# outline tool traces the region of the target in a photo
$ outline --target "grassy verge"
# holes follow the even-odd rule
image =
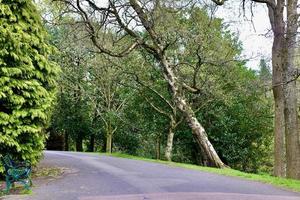
[[[273,185],[282,188],[288,189],[293,191],[300,192],[300,180],[287,179],[275,177],[268,174],[257,174],[247,173],[232,169],[227,168],[225,169],[219,169],[215,168],[205,167],[189,164],[170,162],[145,158],[133,156],[125,154],[118,153],[115,153],[111,154],[103,154],[101,155],[106,155],[123,158],[139,160],[158,163],[165,164],[170,166],[179,167],[196,170],[204,171],[228,176],[238,177],[249,180],[257,181]]]

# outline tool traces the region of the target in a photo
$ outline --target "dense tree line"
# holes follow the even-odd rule
[[[99,54],[93,43],[86,37],[86,33],[82,25],[72,23],[72,19],[65,17],[61,26],[48,26],[54,44],[61,52],[58,62],[62,67],[62,73],[59,87],[58,102],[52,120],[51,131],[52,135],[62,135],[65,140],[64,150],[122,152],[146,157],[207,165],[211,165],[210,161],[199,146],[188,124],[185,120],[186,117],[177,106],[169,84],[161,72],[161,67],[155,58],[145,50],[135,50],[125,57],[118,58],[103,54]],[[176,37],[180,37],[180,42],[172,44],[166,53],[173,59],[183,63],[175,67],[180,80],[190,86],[189,90],[182,88],[180,93],[184,94],[196,116],[206,129],[208,138],[212,143],[221,159],[229,166],[246,171],[270,170],[272,165],[271,155],[272,149],[272,101],[264,85],[270,81],[270,73],[266,64],[262,66],[261,72],[256,72],[245,67],[245,62],[239,59],[242,46],[237,38],[224,27],[221,20],[216,18],[210,18],[207,10],[193,7],[192,10],[183,10],[179,13],[170,12],[170,23],[164,23],[167,19],[157,25],[160,29],[162,37],[176,41]],[[172,35],[174,26],[180,27],[180,31]],[[110,32],[108,37],[115,37],[115,33]],[[112,38],[106,43],[114,43]],[[117,51],[119,46],[111,46]],[[189,13],[190,17],[185,17]]]
[[[180,53],[186,49],[182,48],[186,43],[181,31],[180,23],[176,23],[169,26],[168,19],[178,19],[176,15],[186,9],[199,7],[199,1],[153,1],[149,2],[134,0],[126,2],[117,0],[109,1],[107,5],[102,5],[90,0],[75,1],[69,0],[56,0],[66,6],[67,11],[77,16],[84,25],[87,35],[100,53],[115,57],[124,57],[136,50],[143,51],[154,58],[156,62],[161,68],[161,73],[167,83],[171,95],[178,110],[184,115],[184,119],[192,130],[192,134],[206,162],[206,166],[225,167],[215,148],[207,136],[207,132],[201,122],[197,119],[195,111],[186,92],[197,93],[202,89],[199,85],[187,83],[183,80],[179,69],[186,65],[186,60],[181,60]],[[299,71],[296,66],[297,31],[299,27],[299,13],[298,9],[299,4],[298,0],[285,1],[265,0],[242,0],[242,6],[245,11],[248,1],[252,10],[255,3],[265,4],[268,9],[268,14],[273,35],[272,62],[272,86],[274,101],[274,162],[274,175],[291,178],[300,179],[300,149],[298,121],[298,101],[296,81],[299,76]],[[113,29],[117,34],[112,38],[103,33]],[[198,36],[193,34],[188,40],[193,40],[196,48],[201,41],[194,40]],[[118,49],[113,49],[105,43],[110,38]],[[217,5],[222,5],[229,2],[222,0],[211,0]],[[196,24],[203,19],[191,21]],[[175,54],[170,53],[171,48]],[[196,52],[194,48],[190,53]],[[190,17],[188,12],[186,19]],[[187,62],[192,66],[198,66]]]

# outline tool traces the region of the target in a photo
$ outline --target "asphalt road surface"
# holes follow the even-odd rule
[[[68,152],[46,151],[44,160],[41,162],[46,165],[68,168],[68,172],[62,177],[57,179],[33,188],[33,194],[26,196],[11,196],[4,199],[33,200],[300,200],[300,194],[277,188],[269,185],[237,178],[218,175],[210,173],[168,166],[166,165],[141,161],[82,153]]]

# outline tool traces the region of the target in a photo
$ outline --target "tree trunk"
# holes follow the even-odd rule
[[[286,148],[286,158],[287,178],[300,179],[300,152],[298,122],[297,109],[296,86],[296,81],[294,81],[289,83],[284,87],[285,99],[285,108],[284,110],[285,116]],[[285,80],[289,80],[290,79],[286,79],[290,76],[286,76]]]
[[[285,146],[285,135],[284,118],[284,114],[283,116],[284,110],[284,105],[283,92],[282,87],[278,88],[273,88],[274,99],[275,105],[274,129],[274,176],[283,177],[285,177],[286,173],[285,154],[286,149]]]
[[[69,134],[65,132],[64,135],[64,151],[69,151]]]
[[[284,3],[283,1],[278,1],[275,7],[267,4],[269,17],[270,22],[274,36],[273,40],[272,53],[272,87],[274,99],[274,115],[275,113],[274,122],[274,176],[285,177],[286,173],[285,154],[286,150],[285,141],[285,120],[284,109],[285,105],[284,94],[284,85],[283,68],[284,62],[283,58],[285,53],[284,51],[285,41],[285,23],[283,19]]]
[[[106,136],[106,153],[112,153],[112,135],[109,131]]]
[[[285,177],[286,173],[285,156],[286,147],[285,149],[285,133],[284,110],[284,95],[283,90],[282,61],[282,52],[283,44],[284,40],[283,39],[282,34],[278,33],[274,37],[272,52],[272,73],[273,71],[272,79],[272,83],[273,87],[272,87],[274,99],[275,112],[274,123],[274,175],[280,177]]]
[[[300,143],[298,125],[297,102],[297,94],[296,81],[294,77],[295,63],[295,54],[297,38],[296,37],[298,27],[297,0],[286,1],[286,5],[284,1],[278,1],[275,8],[269,7],[269,14],[273,32],[274,34],[274,38],[272,51],[273,73],[273,91],[275,102],[275,161],[274,174],[277,176],[285,176],[284,152],[286,152],[286,176],[289,178],[300,179]],[[286,23],[284,20],[284,11],[286,7]],[[285,148],[284,145],[284,140],[285,142]]]
[[[300,136],[298,126],[297,101],[297,92],[295,76],[295,68],[296,48],[298,25],[297,0],[291,0],[287,2],[287,10],[286,43],[285,41],[286,48],[284,48],[285,52],[284,57],[285,62],[283,66],[284,90],[285,107],[284,111],[285,119],[286,153],[287,169],[287,178],[300,179]]]
[[[83,143],[82,145],[83,141],[82,137],[78,137],[77,139],[76,137],[76,151],[81,152],[83,151]]]
[[[207,135],[204,128],[197,119],[195,114],[191,107],[187,102],[187,100],[183,94],[181,94],[180,88],[180,84],[177,79],[172,68],[169,64],[166,57],[164,55],[160,55],[160,60],[164,70],[164,76],[168,83],[171,90],[172,95],[177,107],[184,115],[187,122],[189,126],[192,130],[193,135],[202,152],[204,153],[208,160],[208,166],[220,168],[227,167],[221,160],[218,155],[213,146],[208,139]]]
[[[88,150],[90,151],[88,152],[94,152],[95,140],[95,134],[91,134],[90,137],[89,146]]]
[[[165,151],[165,158],[168,160],[166,161],[171,161],[172,159],[172,153],[173,145],[174,131],[176,124],[176,122],[172,119],[171,118],[168,132],[167,143],[167,145]]]
[[[160,159],[161,151],[161,137],[159,134],[156,139],[156,149],[155,147],[156,151],[156,159],[160,160],[158,159]]]
[[[103,133],[101,140],[102,140],[102,147],[101,151],[105,153],[106,151],[106,137]]]

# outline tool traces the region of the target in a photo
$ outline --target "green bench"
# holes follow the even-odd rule
[[[3,165],[5,170],[6,184],[6,190],[7,194],[10,190],[10,189],[14,184],[16,182],[22,183],[27,190],[29,190],[30,186],[32,185],[31,176],[31,163],[27,161],[23,162],[14,162],[10,155],[5,155],[7,156],[1,157],[1,161]]]

